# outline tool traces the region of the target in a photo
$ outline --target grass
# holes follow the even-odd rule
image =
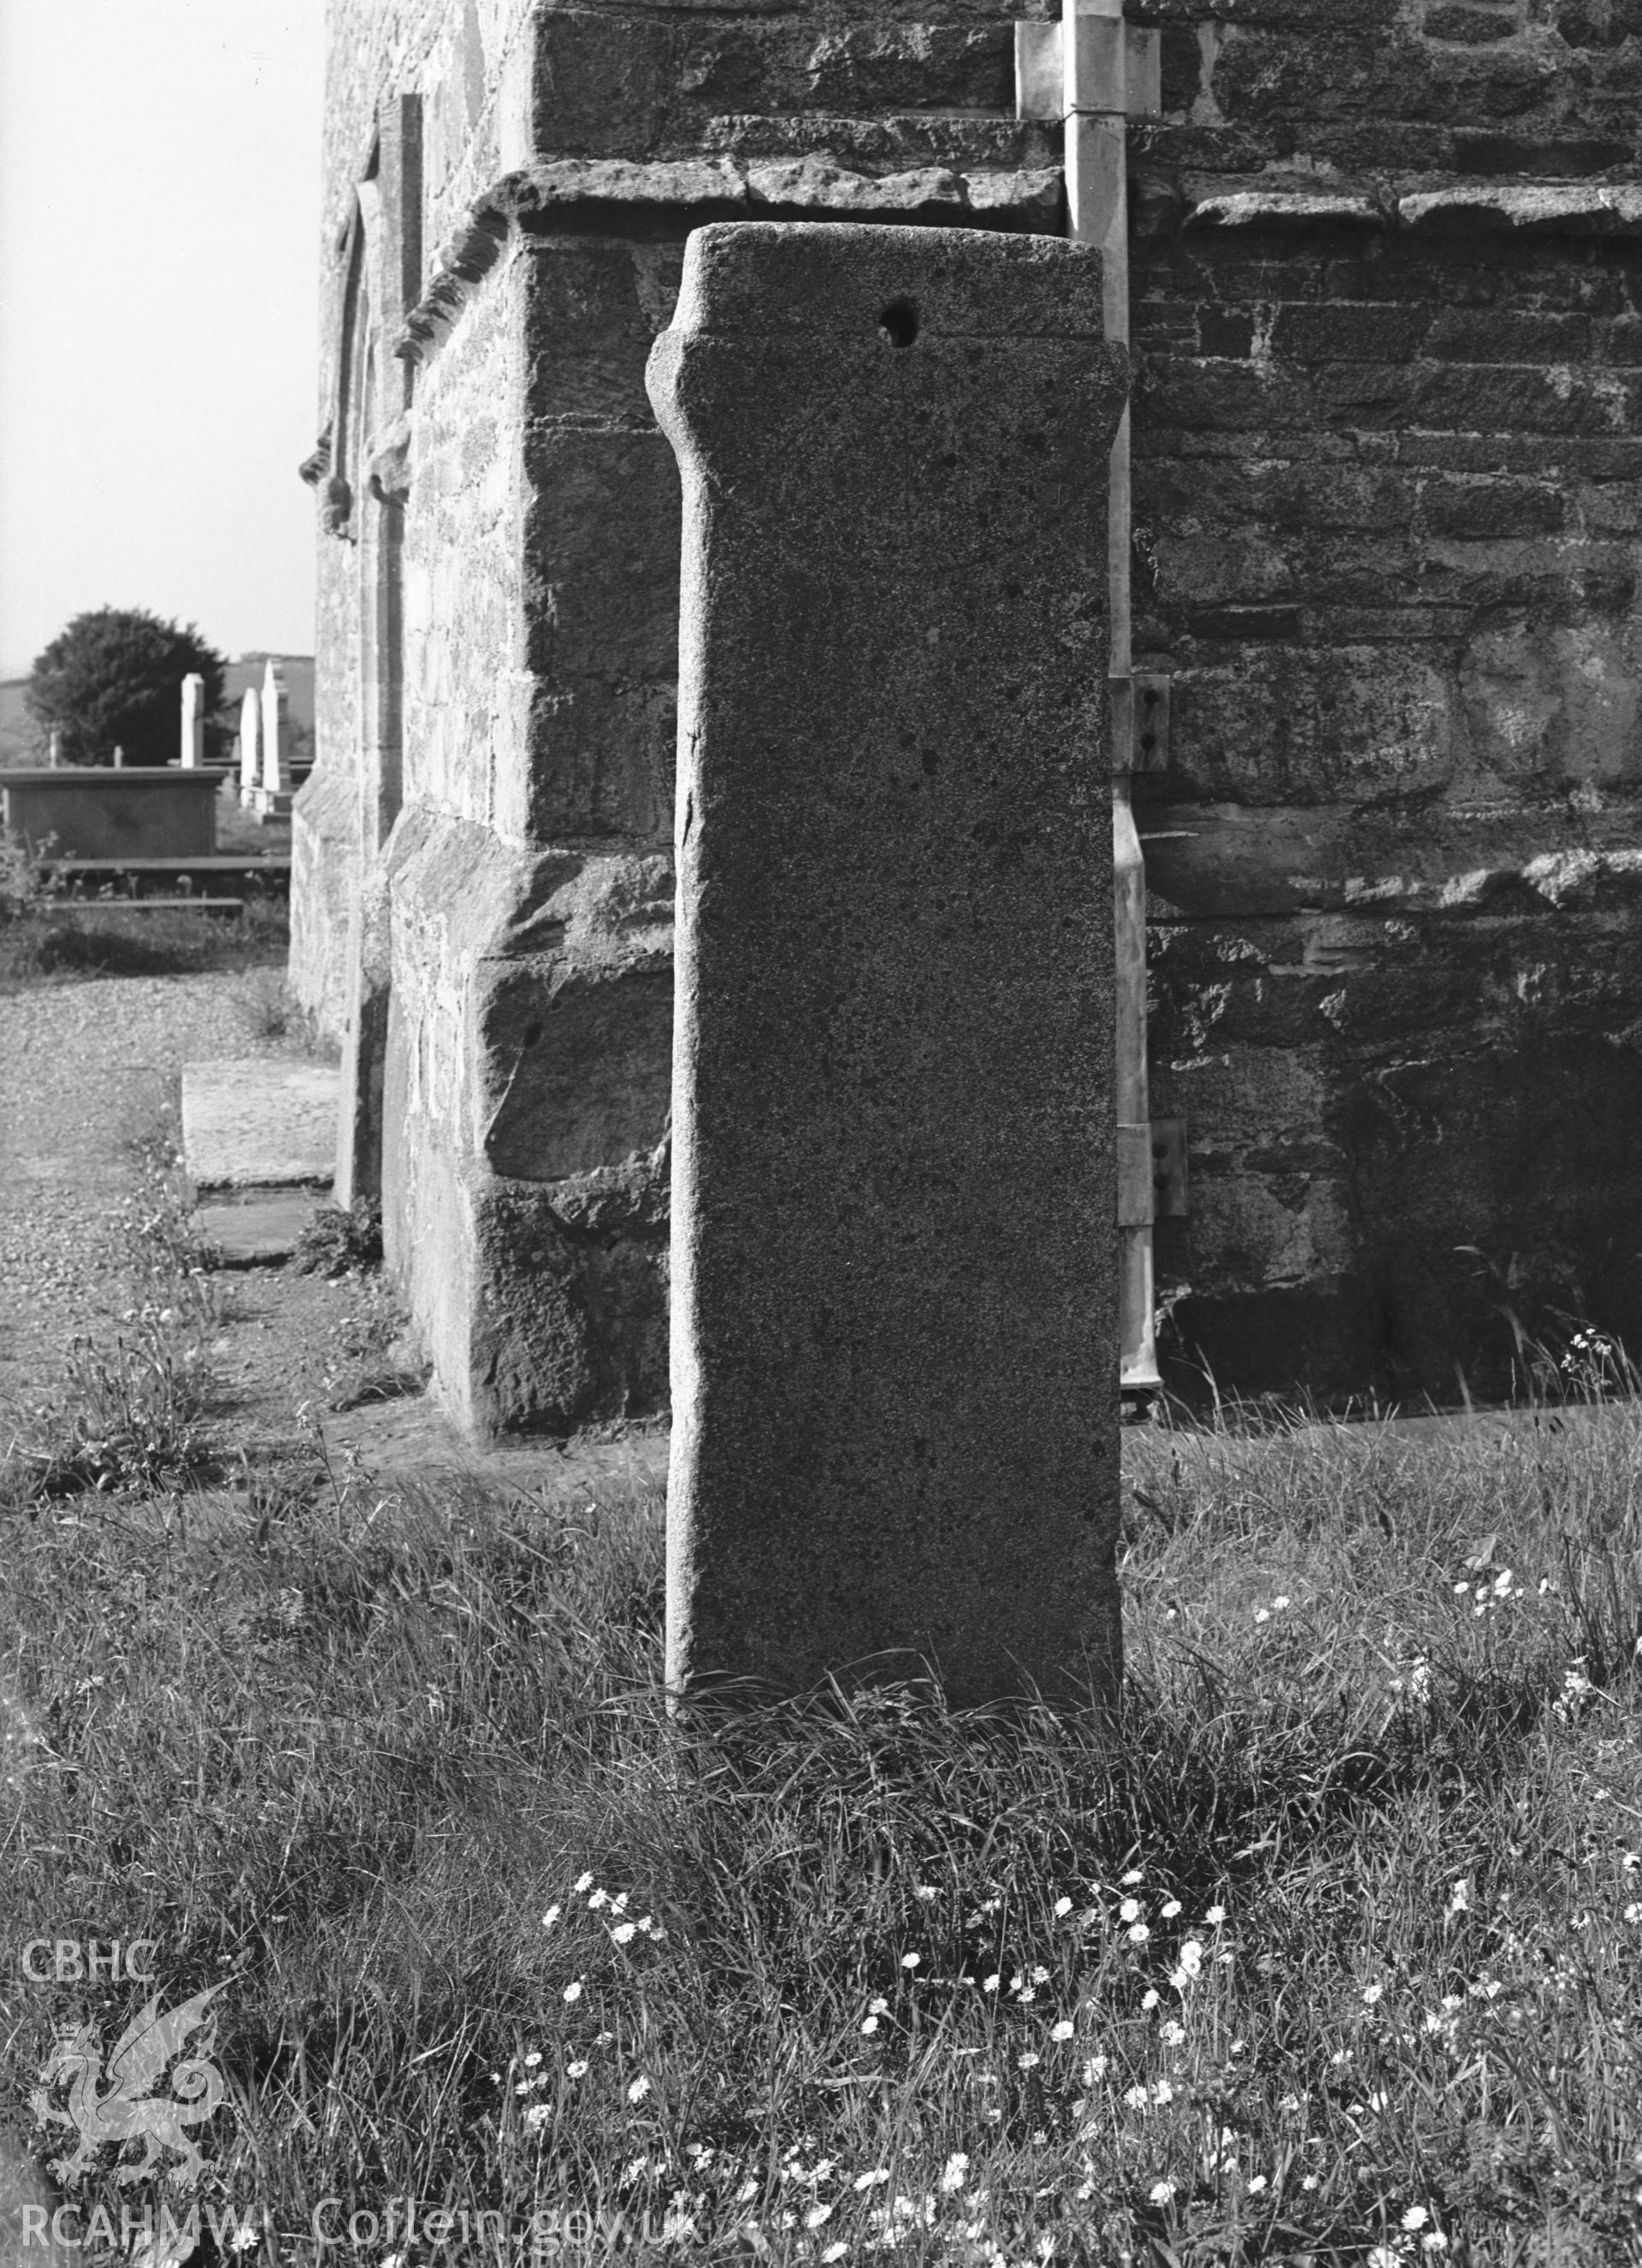
[[[116,1269],[140,1289],[112,1340],[79,1336],[69,1350],[60,1386],[28,1406],[0,1409],[0,1518],[91,1491],[144,1491],[189,1484],[208,1476],[219,1462],[220,1443],[205,1418],[213,1388],[207,1350],[217,1322],[217,1294],[192,1241],[173,1145],[162,1130],[129,1145],[139,1174],[137,1193],[124,1208]]]
[[[298,1238],[294,1259],[300,1271],[334,1278],[358,1270],[380,1267],[383,1257],[380,1205],[371,1199],[359,1199],[350,1209],[332,1206],[320,1208]]]
[[[92,976],[176,975],[283,966],[289,945],[288,906],[283,898],[256,890],[247,895],[241,916],[222,917],[180,908],[139,913],[112,895],[92,898],[68,895],[18,837],[0,833],[0,990]],[[267,1036],[280,1036],[291,1013],[278,1002],[276,986],[269,997]]]
[[[659,1502],[617,1492],[564,1504],[462,1481],[383,1487],[324,1454],[210,1491],[147,1467],[11,1520],[4,1614],[7,1797],[4,1941],[152,1939],[163,2006],[217,1985],[216,2058],[230,2096],[208,2129],[207,2224],[267,2260],[636,2259],[1064,2263],[1634,2261],[1642,2255],[1642,1808],[1634,1682],[1642,1627],[1642,1403],[1542,1410],[1492,1434],[1292,1426],[1138,1438],[1123,1554],[1130,1660],[1122,1743],[1090,1712],[955,1713],[912,1688],[781,1705],[731,1722],[670,1721],[658,1702],[664,1547]],[[107,2048],[149,1987],[8,1983],[4,2096],[20,2109],[66,2024],[89,2015]],[[72,2194],[92,2243],[160,2193],[116,2186],[112,2149]]]
[[[0,986],[38,985],[41,980],[70,981],[88,976],[177,975],[257,968],[283,961],[289,942],[287,908],[278,898],[252,897],[240,916],[227,919],[180,908],[144,914],[130,910],[115,899],[62,899],[0,926]]]

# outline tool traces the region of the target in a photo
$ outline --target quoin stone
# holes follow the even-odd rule
[[[251,802],[261,782],[261,696],[258,688],[248,687],[242,698],[238,746],[239,792],[242,805]]]
[[[1057,239],[889,226],[709,225],[690,236],[677,313],[650,357],[648,388],[683,472],[674,1104],[672,1372],[674,1418],[668,1502],[668,1683],[676,1693],[739,1677],[781,1690],[935,1671],[957,1703],[1028,1690],[1116,1692],[1119,1671],[1110,812],[1107,703],[1107,458],[1125,394],[1124,354],[1104,341],[1100,254]]]
[[[188,673],[181,681],[180,704],[180,762],[183,768],[195,769],[203,764],[205,721],[203,711],[204,681],[199,673]]]

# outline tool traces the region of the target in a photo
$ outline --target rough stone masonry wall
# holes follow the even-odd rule
[[[1218,16],[1156,0],[1132,11],[1164,26],[1165,122],[1134,134],[1136,663],[1173,674],[1172,762],[1145,785],[1153,925],[1153,1110],[1189,1116],[1192,1217],[1158,1229],[1175,1380],[1206,1363],[1223,1387],[1406,1395],[1507,1384],[1516,1318],[1554,1341],[1583,1317],[1642,1344],[1642,1159],[1629,1134],[1642,1102],[1638,570],[1642,333],[1636,150],[1642,11],[1631,0],[1411,6],[1396,0],[1248,0]]]
[[[420,243],[430,249],[445,238],[482,188],[517,157],[524,138],[511,114],[528,111],[528,95],[516,87],[531,3],[525,0],[360,0],[348,6],[334,3],[328,11],[322,162],[324,186],[319,261],[320,352],[316,429],[324,438],[318,461],[305,469],[324,497],[324,475],[340,460],[349,437],[335,431],[340,364],[355,344],[345,321],[350,239],[357,223],[356,186],[372,169],[387,107],[401,93],[424,98],[411,162]],[[360,523],[365,499],[358,496],[344,527],[320,532],[317,575],[315,770],[297,799],[293,840],[291,984],[326,1038],[343,1041],[349,1015],[348,943],[350,911],[369,879],[372,857],[360,844],[362,737],[365,729],[367,651]],[[367,422],[382,428],[392,423],[396,309],[364,309],[382,331],[377,395]],[[392,259],[405,217],[390,210],[384,217]]]
[[[1642,70],[1641,0],[1130,0],[1163,33],[1165,118],[1132,134],[1137,662],[1174,677],[1172,764],[1144,784],[1154,913],[1153,1109],[1189,1116],[1192,1216],[1158,1230],[1175,1381],[1204,1360],[1227,1386],[1403,1394],[1504,1382],[1513,1312],[1553,1329],[1557,1308],[1642,1340],[1636,1281],[1635,689],[1637,100]],[[389,1101],[390,1231],[453,1401],[477,1425],[549,1426],[660,1403],[672,621],[677,537],[669,470],[639,388],[649,338],[668,320],[683,236],[709,217],[856,216],[1060,229],[1059,129],[1012,120],[1012,18],[1058,14],[1049,1],[542,7],[533,0],[333,0],[327,221],[328,354],[338,352],[335,247],[384,99],[422,96],[424,269],[407,518],[406,806],[394,840],[395,998]],[[314,1004],[336,1003],[337,918],[359,878],[350,794],[360,596],[346,546],[322,542],[320,764],[298,807],[296,973]]]

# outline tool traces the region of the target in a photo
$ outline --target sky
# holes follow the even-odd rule
[[[107,605],[140,608],[190,623],[229,658],[246,650],[313,652],[314,500],[296,473],[317,438],[316,319],[323,0],[0,0],[0,678],[18,677],[74,614]]]

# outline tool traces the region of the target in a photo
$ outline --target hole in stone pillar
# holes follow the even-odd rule
[[[909,348],[917,335],[919,326],[918,310],[911,300],[901,299],[891,303],[882,310],[880,319],[880,335],[895,349]]]

